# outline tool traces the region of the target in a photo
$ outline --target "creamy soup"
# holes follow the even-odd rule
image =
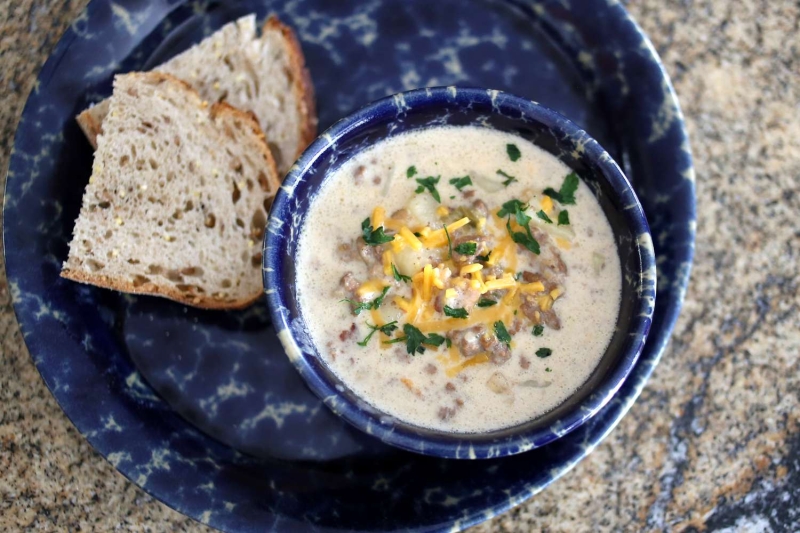
[[[358,396],[389,416],[420,426],[453,432],[484,432],[515,425],[539,417],[562,403],[587,380],[605,352],[614,331],[620,306],[621,272],[613,231],[589,188],[559,160],[520,137],[479,127],[437,127],[404,134],[381,142],[350,159],[329,176],[313,200],[301,232],[297,263],[297,295],[310,335],[328,367]]]

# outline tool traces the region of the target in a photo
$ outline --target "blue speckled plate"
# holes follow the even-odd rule
[[[406,0],[260,0],[235,3],[122,0],[112,3],[95,0],[64,35],[43,70],[25,108],[11,159],[4,206],[4,237],[9,284],[25,340],[45,382],[78,429],[121,473],[173,508],[225,531],[396,531],[453,531],[480,522],[534,495],[585,457],[628,411],[658,361],[677,317],[688,279],[694,243],[694,184],[688,141],[674,94],[652,47],[621,5],[601,0],[522,1]],[[395,450],[357,432],[335,417],[303,386],[270,327],[264,302],[238,313],[198,311],[158,298],[129,296],[64,281],[57,277],[91,169],[91,150],[72,118],[90,102],[109,95],[113,73],[152,67],[229,21],[252,10],[263,17],[272,10],[297,29],[316,86],[321,129],[369,100],[414,87],[452,84],[491,87],[530,97],[569,116],[601,143],[622,166],[636,188],[652,228],[659,271],[657,306],[649,341],[633,373],[613,401],[586,425],[551,445],[518,456],[476,462],[439,460]]]

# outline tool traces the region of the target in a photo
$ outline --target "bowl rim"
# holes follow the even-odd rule
[[[471,87],[443,86],[417,89],[401,92],[371,102],[339,120],[318,136],[302,153],[287,174],[273,201],[262,243],[262,279],[272,323],[288,357],[312,392],[329,408],[351,425],[389,445],[421,454],[454,459],[479,459],[503,457],[542,447],[569,433],[590,419],[612,399],[632,370],[642,351],[650,328],[655,307],[656,285],[655,257],[650,229],[641,205],[629,181],[615,161],[591,136],[563,115],[536,102],[503,91]],[[622,200],[625,221],[637,238],[634,244],[639,256],[640,285],[628,330],[629,335],[638,335],[638,341],[627,349],[591,393],[552,425],[521,430],[494,440],[486,440],[486,434],[435,432],[436,436],[422,435],[409,428],[384,422],[348,398],[316,370],[312,360],[325,364],[305,349],[292,332],[289,313],[285,303],[286,282],[279,277],[279,264],[289,239],[287,234],[301,231],[301,216],[289,206],[297,186],[309,172],[313,175],[315,162],[334,149],[339,140],[369,127],[376,118],[405,113],[443,101],[459,102],[490,103],[494,113],[506,110],[564,132],[572,143],[580,146],[584,159],[591,162]],[[289,221],[283,213],[292,213]],[[507,431],[514,426],[496,431]]]

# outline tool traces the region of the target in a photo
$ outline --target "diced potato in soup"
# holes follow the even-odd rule
[[[588,379],[606,350],[615,328],[620,305],[621,271],[613,232],[593,194],[583,182],[555,157],[514,135],[476,127],[436,127],[397,136],[379,143],[344,163],[328,177],[313,201],[301,232],[297,274],[298,297],[310,334],[327,366],[354,392],[381,411],[414,425],[452,432],[477,433],[513,426],[538,417],[560,405]]]

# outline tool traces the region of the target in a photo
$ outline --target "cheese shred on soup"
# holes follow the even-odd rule
[[[614,331],[620,306],[621,272],[613,231],[589,188],[557,158],[519,137],[478,127],[437,127],[400,135],[381,142],[355,156],[332,173],[315,196],[301,232],[296,283],[299,302],[311,336],[327,366],[357,395],[384,413],[415,425],[452,432],[479,433],[511,426],[539,417],[562,403],[587,380],[605,352]]]

